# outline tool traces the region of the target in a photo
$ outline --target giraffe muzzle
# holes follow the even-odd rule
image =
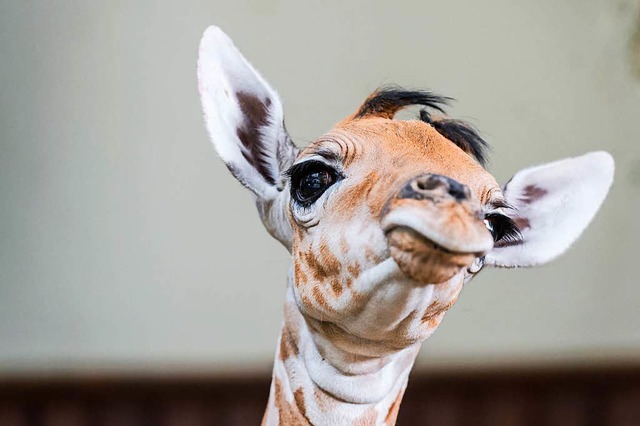
[[[384,211],[381,224],[387,238],[391,255],[404,273],[410,277],[422,283],[443,283],[474,262],[476,258],[483,255],[493,248],[493,238],[483,222],[480,204],[474,200],[469,190],[465,185],[445,176],[433,174],[425,174],[414,178],[407,182],[399,192],[390,199]]]

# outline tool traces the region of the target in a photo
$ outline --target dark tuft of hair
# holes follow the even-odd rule
[[[471,155],[483,166],[486,164],[489,145],[470,124],[460,120],[443,118],[443,119],[435,120],[428,122],[443,136]]]
[[[433,118],[428,109],[434,110],[444,114],[444,107],[449,105],[453,98],[442,96],[426,90],[409,90],[396,86],[383,86],[367,98],[353,118],[378,117],[392,119],[398,111],[408,106],[417,105],[425,107],[420,112],[420,119],[433,126],[433,128],[450,141],[475,158],[482,166],[486,165],[488,144],[470,124],[460,120],[444,118]]]
[[[444,113],[444,107],[453,99],[438,95],[432,92],[424,90],[409,90],[396,86],[387,86],[380,88],[367,99],[356,114],[354,118],[362,118],[368,116],[378,116],[392,119],[396,112],[405,107],[413,105],[421,105]]]

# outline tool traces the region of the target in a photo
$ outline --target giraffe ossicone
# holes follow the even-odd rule
[[[430,111],[442,112],[447,99],[425,91],[384,88],[373,93],[355,112],[302,150],[295,146],[285,130],[283,109],[279,97],[218,27],[209,27],[201,40],[198,63],[198,82],[206,128],[217,152],[234,176],[254,194],[258,211],[267,230],[289,250],[293,259],[285,295],[284,319],[276,354],[269,400],[262,423],[268,425],[394,424],[410,372],[421,343],[431,335],[468,280],[484,267],[509,267],[532,266],[548,262],[564,252],[578,238],[599,209],[613,180],[614,162],[607,152],[595,152],[518,171],[503,190],[484,166],[484,143],[473,128],[458,120],[431,117]],[[420,120],[393,120],[395,112],[412,104],[425,107]]]

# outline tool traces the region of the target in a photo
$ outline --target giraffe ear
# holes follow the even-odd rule
[[[198,84],[206,128],[216,150],[234,176],[257,196],[259,200],[273,200],[282,189],[280,185],[280,176],[293,162],[297,154],[297,149],[291,141],[285,129],[282,104],[277,94],[242,55],[225,33],[217,27],[211,26],[205,32],[200,43],[198,65]]]
[[[594,217],[607,194],[613,180],[614,170],[614,161],[610,154],[603,152],[592,152],[579,157],[566,159],[526,169],[517,173],[504,188],[505,199],[515,209],[504,212],[512,218],[519,227],[522,235],[522,241],[495,247],[485,258],[485,264],[500,267],[524,267],[547,263],[563,253],[580,235]]]

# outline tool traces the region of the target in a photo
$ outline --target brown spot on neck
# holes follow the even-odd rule
[[[295,403],[303,417],[308,420],[306,409],[306,405],[304,399],[304,393],[302,388],[301,387],[294,391],[294,399]]]
[[[328,247],[326,243],[322,243],[316,253],[312,249],[306,252],[301,252],[300,254],[302,259],[307,265],[314,279],[318,281],[323,281],[328,278],[336,276],[340,273],[341,265],[338,260]]]
[[[421,319],[423,323],[428,323],[429,328],[437,326],[448,309],[450,309],[457,300],[463,287],[463,281],[461,280],[448,285],[437,286],[433,294],[433,300],[425,311]]]
[[[347,288],[352,289],[353,285],[353,279],[352,277],[348,277],[345,279],[345,283],[347,287]]]
[[[437,300],[433,301],[427,308],[423,316],[422,317],[422,321],[425,322],[432,318],[444,313],[454,304],[457,298],[447,301]]]
[[[301,388],[295,391],[294,394],[293,402],[287,401],[280,379],[274,378],[275,403],[278,410],[279,422],[280,425],[302,425],[311,425],[311,423],[307,416],[306,409],[304,402],[304,395]]]
[[[299,262],[294,262],[294,279],[296,286],[300,287],[298,286],[304,285],[308,282],[308,278],[307,276],[303,271],[301,266]]]
[[[349,249],[349,245],[345,237],[343,235],[340,240],[340,243],[342,254],[345,255],[348,253]]]
[[[395,425],[400,406],[403,396],[404,392],[406,388],[403,388],[398,394],[396,398],[389,408],[387,415],[384,420],[385,425],[391,426]]]
[[[369,262],[373,264],[377,264],[383,259],[378,255],[371,249],[367,248],[365,251],[365,259]]]
[[[344,289],[340,281],[337,277],[333,277],[330,282],[331,284],[331,288],[335,296],[338,297],[343,293]]]
[[[349,265],[347,269],[350,274],[351,274],[352,278],[356,278],[360,275],[361,271],[361,267],[359,263],[355,263],[350,265]]]
[[[286,303],[284,311],[284,323],[282,328],[280,337],[279,358],[283,361],[291,357],[296,357],[299,352],[299,345],[298,343],[300,338],[299,325],[298,326],[296,315],[300,315],[296,311],[297,309],[292,303]]]
[[[333,253],[326,242],[322,242],[316,252],[311,249],[305,252],[301,251],[299,254],[300,259],[295,262],[294,271],[297,274],[302,272],[299,262],[303,262],[307,265],[307,270],[315,282],[312,283],[304,282],[313,285],[312,295],[321,306],[328,308],[324,294],[322,294],[322,288],[330,290],[334,296],[339,297],[344,292],[344,288],[340,279],[342,265]],[[296,278],[296,285],[300,286],[305,283],[299,283]]]
[[[325,309],[330,309],[330,307],[327,302],[326,299],[318,285],[314,285],[312,292],[313,297],[320,306]]]

